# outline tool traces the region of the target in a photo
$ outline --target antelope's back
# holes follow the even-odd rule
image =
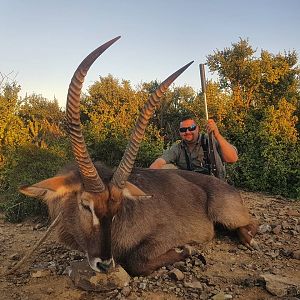
[[[195,192],[200,196],[201,200],[200,199],[201,204],[207,206],[207,201],[217,201],[217,199],[224,200],[229,199],[232,201],[242,202],[238,191],[234,187],[223,181],[215,177],[195,172],[176,169],[163,169],[159,170],[147,169],[135,169],[129,178],[129,181],[141,188],[142,190],[151,194],[158,193],[167,197],[175,193],[183,194],[185,199],[189,193]],[[192,198],[190,198],[197,202],[199,197]],[[177,200],[178,197],[174,196]]]
[[[245,223],[249,222],[248,211],[244,205],[240,193],[234,187],[223,181],[215,177],[194,172],[182,170],[155,170],[145,169],[143,170],[136,170],[130,180],[144,191],[155,195],[155,199],[159,199],[159,202],[166,202],[171,205],[173,210],[180,211],[184,211],[186,216],[203,219],[205,223],[208,217],[209,222],[225,224],[230,227],[234,226],[235,221]]]
[[[170,170],[134,169],[129,178],[129,181],[138,187],[151,197],[138,200],[125,199],[120,211],[116,216],[113,226],[113,236],[114,250],[117,255],[124,249],[131,249],[135,247],[142,241],[145,243],[149,241],[158,245],[156,249],[162,254],[172,248],[189,243],[204,243],[211,240],[214,234],[213,223],[208,217],[207,212],[207,195],[205,190],[185,178],[177,172]]]

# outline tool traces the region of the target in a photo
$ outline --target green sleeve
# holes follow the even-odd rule
[[[166,161],[167,164],[171,163],[176,164],[178,161],[180,148],[180,144],[176,143],[175,143],[168,149],[166,149],[161,157],[162,158]]]

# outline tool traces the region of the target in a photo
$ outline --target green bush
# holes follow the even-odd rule
[[[23,185],[29,185],[50,177],[54,175],[67,161],[67,157],[56,150],[42,149],[33,145],[19,146],[18,148],[6,153],[6,159],[4,164],[0,170],[1,185],[0,186],[1,197],[0,208],[4,212],[7,219],[12,222],[18,222],[29,216],[46,215],[47,211],[46,207],[40,200],[29,198],[19,193],[18,188]]]
[[[262,109],[249,111],[244,120],[244,125],[240,131],[235,129],[235,144],[239,150],[239,159],[236,164],[228,166],[228,172],[231,180],[235,185],[255,191],[263,191],[292,198],[300,199],[300,189],[299,185],[300,179],[300,145],[297,133],[294,124],[297,120],[293,116],[294,109],[292,105],[283,101],[278,109],[270,107]]]
[[[89,153],[94,161],[100,161],[104,163],[108,166],[113,167],[118,166],[125,152],[128,141],[125,137],[120,135],[109,138],[105,140],[97,140],[92,143],[92,136],[90,136],[90,142],[87,142],[88,146]],[[139,149],[135,163],[135,166],[140,167],[148,167],[158,156],[162,154],[163,148],[163,140],[157,137],[152,137],[152,138],[148,135],[142,142]]]

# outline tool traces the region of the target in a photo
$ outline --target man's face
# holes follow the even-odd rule
[[[199,134],[199,128],[196,124],[194,120],[190,119],[186,120],[185,120],[180,123],[180,130],[179,128],[180,137],[187,143],[193,143],[197,141]]]

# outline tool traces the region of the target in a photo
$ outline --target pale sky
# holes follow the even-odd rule
[[[251,46],[256,49],[258,57],[262,48],[274,54],[295,50],[300,56],[300,0],[212,0],[208,1],[196,0],[118,0],[81,0],[0,0],[0,35],[1,39],[0,50],[0,73],[9,74],[20,84],[22,89],[20,95],[40,94],[50,100],[57,98],[61,106],[65,106],[68,85],[75,70],[84,57],[103,43],[121,34],[121,38],[98,59],[91,68],[86,79],[83,91],[101,76],[107,76],[110,72],[115,78],[129,80],[134,87],[141,82],[155,80],[161,81],[182,66],[194,59],[195,63],[175,81],[176,86],[189,85],[200,91],[199,63],[204,63],[207,55],[230,46],[241,38],[248,39]],[[207,72],[207,78],[213,76]]]

